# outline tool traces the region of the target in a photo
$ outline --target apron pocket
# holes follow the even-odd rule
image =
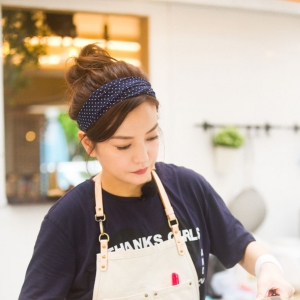
[[[147,292],[140,293],[128,296],[115,298],[105,298],[102,300],[153,300],[157,299],[164,300],[199,300],[197,296],[197,291],[198,287],[195,287],[195,284],[191,281],[187,281],[185,282],[180,284],[159,289]]]
[[[144,293],[140,293],[128,296],[115,298],[105,298],[102,300],[150,300],[154,299],[153,297],[153,293],[151,292],[142,292]]]
[[[186,282],[176,285],[154,291],[153,295],[154,295],[153,299],[157,299],[164,300],[162,299],[171,300],[181,300],[185,299],[192,300],[198,300],[197,293],[198,286],[195,287],[195,284],[190,281],[186,281]]]

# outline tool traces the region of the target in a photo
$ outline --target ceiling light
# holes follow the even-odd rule
[[[119,50],[124,51],[137,52],[139,51],[141,47],[139,43],[135,42],[128,42],[118,41],[110,40],[107,44],[107,48],[110,50]]]
[[[53,55],[48,55],[40,56],[39,61],[40,64],[43,65],[57,65],[61,63],[61,57],[60,55],[56,55],[52,54]]]

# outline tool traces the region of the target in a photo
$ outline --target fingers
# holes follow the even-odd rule
[[[259,290],[258,292],[255,300],[260,300],[264,299],[268,297],[273,297],[273,300],[287,300],[291,299],[295,291],[295,290],[292,286],[288,285],[287,285],[282,288],[273,288],[269,290],[266,293],[264,289]]]
[[[258,293],[255,300],[261,300],[265,298],[267,297],[265,296],[267,296],[265,292],[258,292]]]

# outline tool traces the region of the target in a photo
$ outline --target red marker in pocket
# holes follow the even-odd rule
[[[178,285],[179,283],[179,277],[177,273],[172,273],[172,285],[175,286],[173,285]]]

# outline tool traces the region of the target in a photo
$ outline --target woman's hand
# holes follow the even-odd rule
[[[240,262],[241,266],[245,269],[251,274],[257,276],[258,281],[257,283],[258,287],[256,300],[260,300],[264,298],[276,295],[280,295],[284,300],[291,298],[295,292],[294,288],[290,285],[284,277],[282,271],[279,266],[272,262],[265,262],[261,264],[257,271],[255,271],[256,265],[257,260],[262,256],[270,252],[261,244],[255,241],[250,243],[249,243],[245,250],[244,258]]]
[[[265,263],[261,266],[258,278],[258,288],[256,300],[260,300],[264,298],[272,296],[279,295],[284,299],[288,299],[292,297],[295,291],[295,290],[291,285],[284,277],[282,271],[278,267],[278,266],[272,263]]]

